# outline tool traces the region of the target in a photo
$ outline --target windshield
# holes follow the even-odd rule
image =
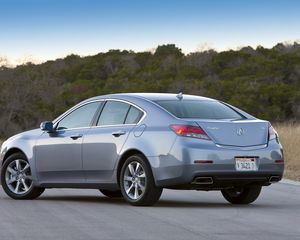
[[[179,118],[188,118],[209,119],[241,119],[245,117],[226,105],[222,103],[217,101],[193,100],[160,100],[155,102],[172,114]]]

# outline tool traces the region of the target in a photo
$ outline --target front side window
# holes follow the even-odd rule
[[[89,127],[97,110],[99,106],[100,102],[93,102],[80,107],[75,110],[69,114],[58,123],[57,130],[76,128]]]

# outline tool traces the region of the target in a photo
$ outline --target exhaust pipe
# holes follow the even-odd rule
[[[271,176],[269,179],[269,183],[275,183],[280,181],[282,179],[278,176]]]
[[[213,184],[213,178],[211,177],[197,177],[193,180],[192,184],[203,185],[210,184],[208,185]]]

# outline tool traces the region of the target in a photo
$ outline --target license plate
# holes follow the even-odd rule
[[[236,164],[235,164],[237,172],[238,171],[256,171],[258,170],[257,163],[257,159],[253,157],[254,158],[248,157],[250,158],[244,157],[236,157],[235,160]]]

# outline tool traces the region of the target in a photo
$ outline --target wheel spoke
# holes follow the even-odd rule
[[[9,166],[8,165],[7,170],[8,172],[12,174],[16,174],[16,171]]]
[[[22,172],[24,172],[31,167],[30,166],[28,163],[27,163],[22,170]]]
[[[146,177],[144,172],[143,172],[139,175],[137,176],[140,178],[145,178]]]
[[[14,192],[17,193],[19,193],[20,182],[18,181],[15,188]]]
[[[130,186],[126,191],[127,194],[129,195],[130,192],[133,187],[133,184],[130,185]]]
[[[140,167],[140,163],[137,162],[136,166],[135,173],[138,173],[138,171]]]
[[[21,171],[21,169],[20,160],[17,160],[15,161],[16,165],[16,169],[19,171]]]
[[[145,186],[142,185],[142,184],[138,182],[138,186],[143,193],[145,189]]]
[[[134,169],[131,163],[130,165],[129,163],[128,167],[131,175],[133,176],[135,173]]]
[[[9,184],[13,183],[17,181],[16,178],[17,177],[14,177],[10,178],[7,182],[7,184]]]
[[[32,180],[32,176],[28,175],[24,175],[25,179]]]
[[[134,199],[137,199],[138,197],[138,189],[137,184],[134,189]]]
[[[124,176],[124,180],[127,181],[133,182],[132,181],[132,177],[128,176]]]
[[[21,181],[25,191],[29,191],[27,190],[29,189],[24,179],[21,180]]]

